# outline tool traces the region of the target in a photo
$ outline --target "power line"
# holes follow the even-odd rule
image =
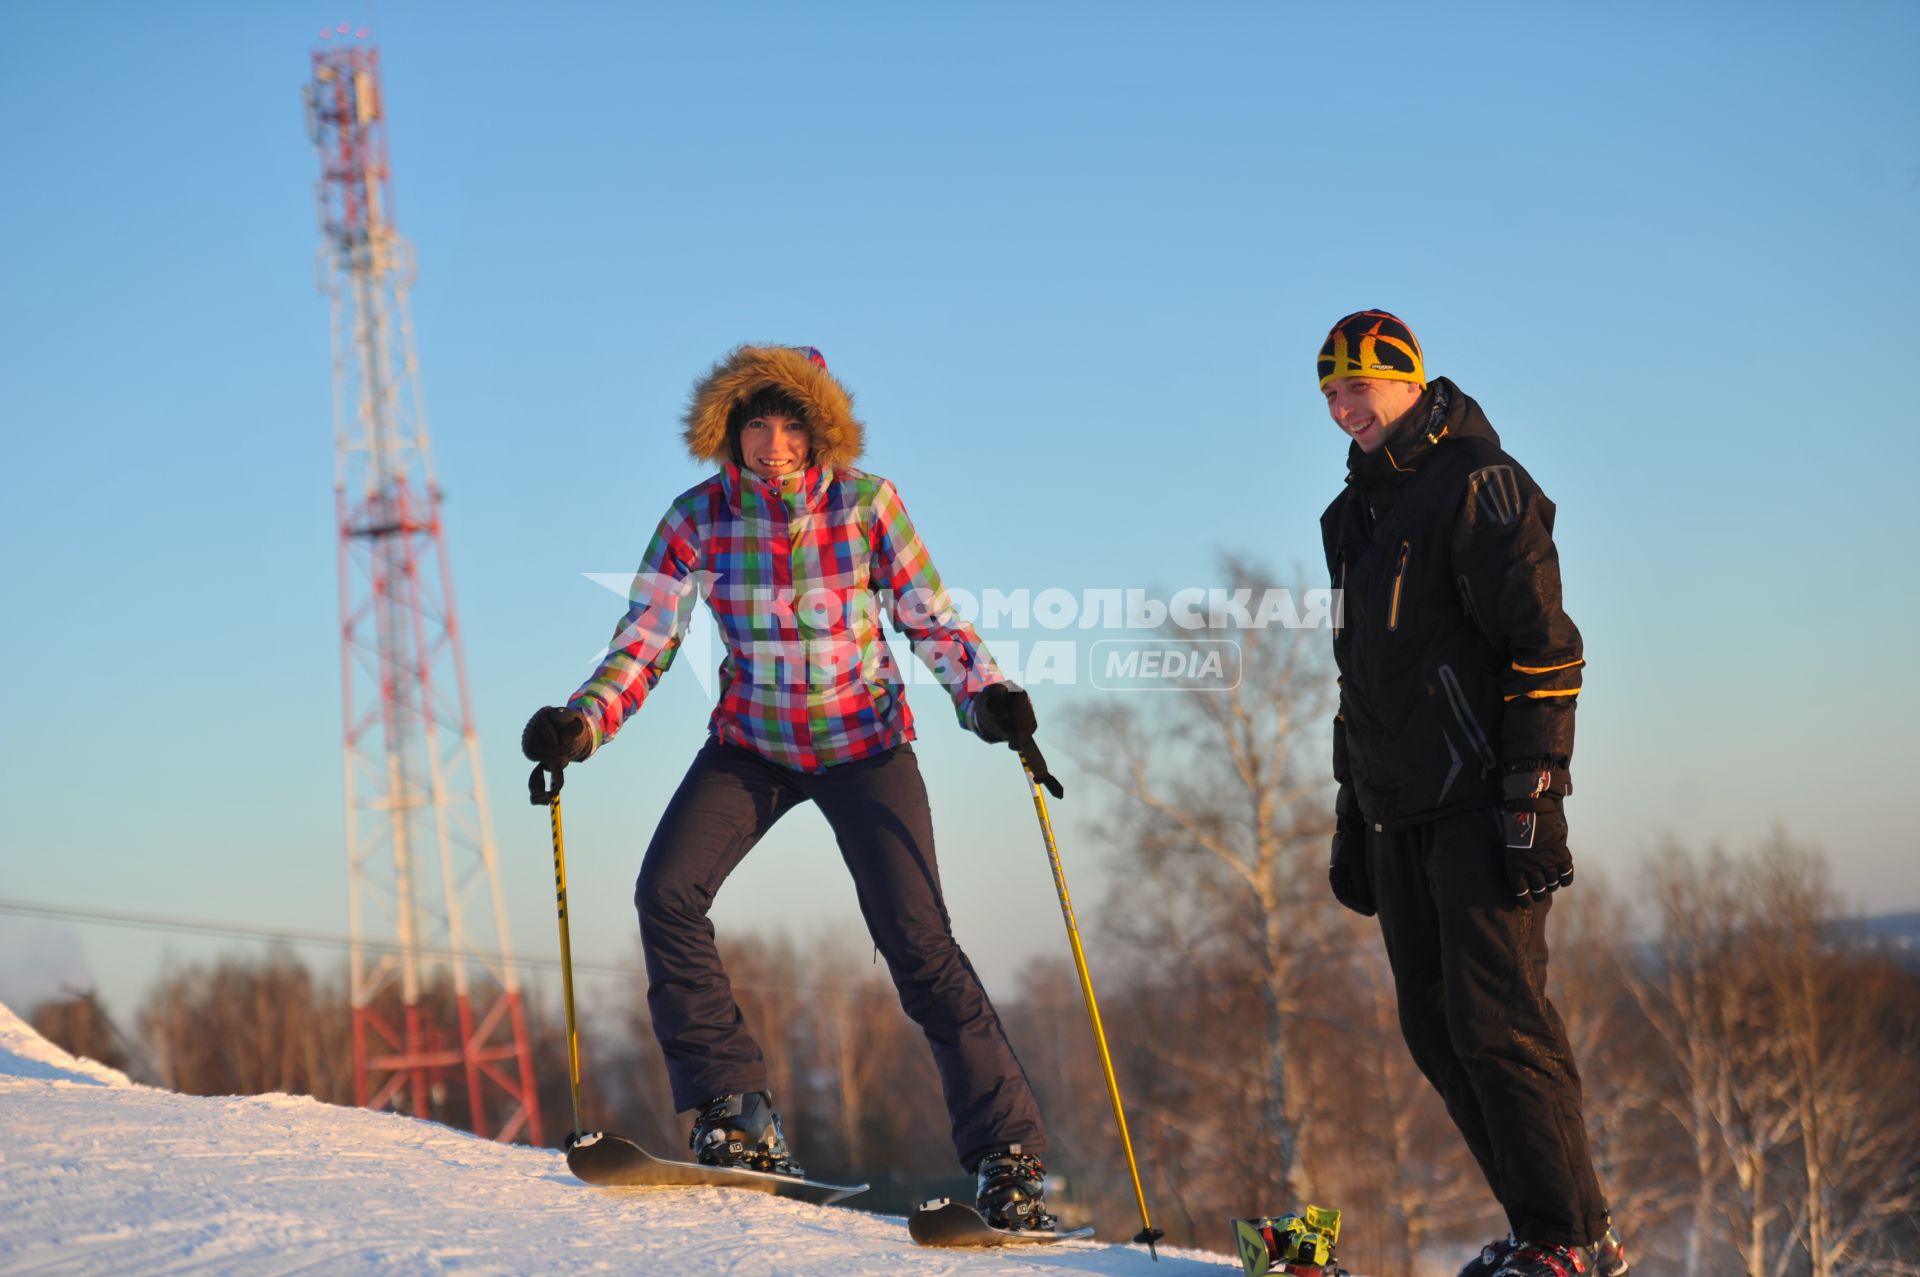
[[[0,897],[0,914],[249,941],[280,942],[295,946],[350,952],[353,944],[348,937],[313,931],[264,928],[140,912],[84,908]],[[735,990],[760,995],[798,996],[814,999],[832,998],[894,1001],[892,991],[882,989],[788,985],[747,984],[733,981]],[[1041,1021],[1074,1020],[1081,1014],[1077,1008],[1044,1009],[1015,1002],[997,1008],[1003,1019],[1018,1018]],[[574,960],[574,971],[632,979],[639,973],[633,965]],[[417,951],[431,957],[460,956],[472,961],[502,963],[501,954],[426,947]],[[522,955],[514,957],[511,965],[551,972],[560,970],[559,957]],[[1321,957],[1347,957],[1366,950],[1348,945],[1321,949]],[[363,941],[364,949],[398,953],[398,945]]]
[[[345,936],[312,931],[267,928],[139,912],[84,908],[0,897],[0,914],[248,941],[280,942],[299,947],[351,952],[353,942]],[[763,995],[894,1000],[891,990],[791,985],[749,984],[732,981],[735,990]],[[507,965],[501,954],[443,947],[416,947],[416,953],[429,958],[462,958],[469,961]],[[633,979],[641,974],[636,965],[573,960],[574,972]],[[518,955],[510,961],[514,967],[558,973],[561,966],[559,957]],[[386,953],[400,953],[398,944],[363,940],[361,948]]]
[[[129,911],[90,909],[5,898],[0,898],[0,914],[115,926],[163,932],[205,935],[228,939],[279,942],[297,946],[350,952],[353,946],[350,938],[321,932],[253,927],[237,924]],[[509,961],[498,953],[427,946],[416,950],[424,956],[506,965]],[[599,974],[632,975],[633,967],[609,963],[574,960],[573,968]],[[559,957],[519,955],[511,959],[511,966],[559,971]],[[362,949],[385,953],[400,953],[398,944],[370,940],[362,942]]]

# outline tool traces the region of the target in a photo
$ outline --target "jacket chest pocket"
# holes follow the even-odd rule
[[[1403,603],[1410,552],[1410,541],[1403,541],[1398,549],[1388,594],[1387,631],[1394,632],[1398,630],[1403,614]]]

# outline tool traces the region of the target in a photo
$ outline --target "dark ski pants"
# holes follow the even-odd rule
[[[1369,855],[1379,919],[1396,987],[1401,1030],[1416,1064],[1438,1092],[1521,1240],[1573,1246],[1594,1243],[1606,1229],[1606,1210],[1591,1161],[1581,1110],[1581,1084],[1562,1023],[1546,994],[1548,900],[1524,906],[1512,898],[1504,877],[1502,838],[1494,811],[1481,808],[1399,830],[1369,834]]]
[[[956,1152],[969,1173],[993,1146],[1017,1143],[1037,1154],[1046,1149],[1045,1131],[1028,1082],[980,981],[954,938],[939,882],[928,799],[911,746],[814,774],[785,768],[743,748],[709,740],[687,772],[651,840],[636,887],[653,1027],[664,1052],[677,1110],[695,1109],[716,1096],[767,1090],[768,1074],[761,1048],[750,1034],[717,954],[709,910],[722,883],[763,835],[790,809],[812,800],[834,832],[871,937],[888,967],[906,1013],[925,1032],[941,1080]]]

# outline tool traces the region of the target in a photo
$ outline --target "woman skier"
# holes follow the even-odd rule
[[[608,655],[563,707],[542,707],[523,730],[523,753],[550,770],[585,759],[614,737],[672,663],[696,592],[707,600],[727,649],[707,736],[653,834],[636,886],[651,1019],[668,1067],[676,1109],[697,1111],[689,1142],[700,1162],[799,1175],[772,1104],[764,1055],[745,1024],[715,946],[708,910],[726,877],[785,812],[811,799],[832,828],[872,939],[886,962],[906,1013],[925,1031],[942,1084],[956,1154],[977,1183],[977,1207],[994,1227],[1051,1230],[1057,1223],[1044,1204],[1045,1130],[1027,1079],[976,973],[955,940],[937,876],[929,803],[910,741],[916,736],[901,677],[878,627],[881,609],[946,687],[961,723],[991,744],[1030,738],[1036,722],[1028,694],[1005,679],[974,630],[957,615],[892,483],[854,468],[865,434],[846,391],[814,348],[741,345],[697,382],[683,424],[688,452],[720,471],[674,499],[647,548]]]

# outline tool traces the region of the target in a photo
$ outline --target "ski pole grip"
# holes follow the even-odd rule
[[[537,806],[547,806],[560,792],[564,783],[564,763],[558,766],[549,768],[545,763],[534,766],[529,778],[530,804]],[[547,783],[545,775],[551,771],[551,783]]]
[[[1031,734],[1010,742],[1011,746],[1019,755],[1036,782],[1043,784],[1056,800],[1062,800],[1064,796],[1063,786],[1050,772],[1037,744]]]

